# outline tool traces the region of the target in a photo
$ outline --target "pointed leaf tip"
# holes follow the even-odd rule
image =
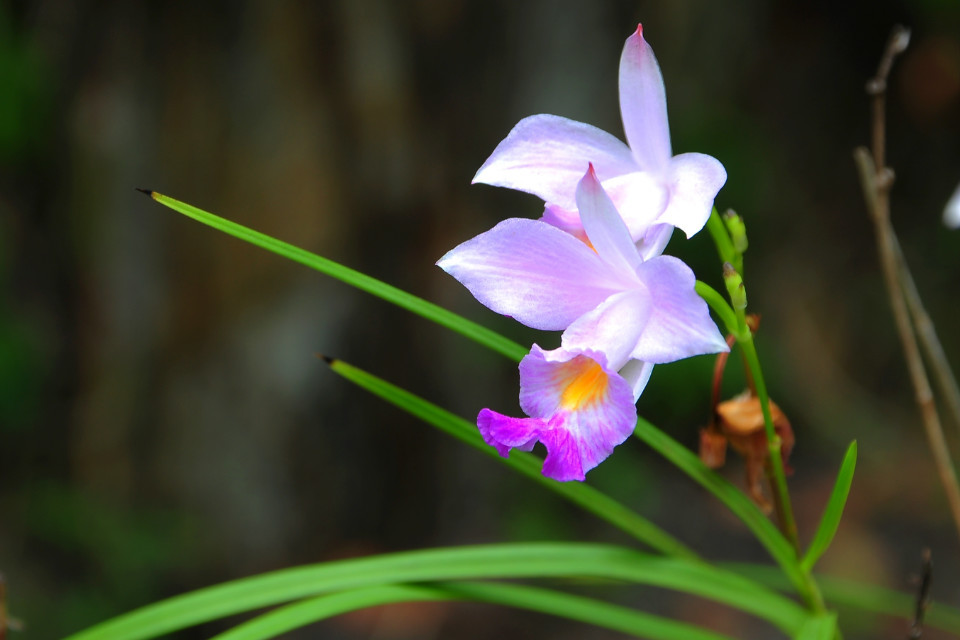
[[[857,441],[853,440],[849,446],[839,469],[835,483],[823,512],[820,523],[808,548],[801,561],[801,567],[806,571],[810,571],[830,545],[837,531],[850,492],[857,459]]]
[[[331,357],[327,355],[320,353],[316,353],[315,356],[321,359],[330,366],[336,361],[336,358]]]
[[[140,188],[135,188],[135,190],[151,197],[153,197],[153,196],[155,192],[151,190]]]

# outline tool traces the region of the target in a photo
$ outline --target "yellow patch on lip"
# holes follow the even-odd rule
[[[608,376],[599,364],[588,358],[581,356],[583,364],[578,367],[579,371],[570,380],[562,394],[560,402],[565,409],[575,411],[596,402],[600,401],[606,396],[609,380]]]

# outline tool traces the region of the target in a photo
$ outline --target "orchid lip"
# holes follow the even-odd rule
[[[561,481],[584,480],[585,474],[612,453],[613,449],[629,437],[636,422],[636,412],[631,385],[617,373],[608,369],[603,353],[580,353],[564,350],[544,351],[534,344],[530,352],[520,364],[521,386],[521,405],[528,418],[513,418],[485,408],[479,413],[477,423],[483,439],[505,457],[512,448],[529,451],[538,440],[547,448],[542,472],[546,476]]]

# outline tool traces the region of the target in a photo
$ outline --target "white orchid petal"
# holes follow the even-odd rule
[[[473,182],[515,189],[536,195],[545,201],[569,209],[574,209],[576,184],[586,169],[588,163],[593,163],[602,180],[638,170],[629,148],[613,135],[590,125],[554,115],[536,115],[522,119],[498,146],[474,176]]]
[[[639,399],[649,380],[654,366],[653,363],[632,359],[618,372],[631,385],[635,402]]]
[[[582,225],[589,240],[599,256],[603,260],[615,271],[623,275],[624,281],[633,281],[636,267],[641,260],[627,227],[614,204],[601,185],[592,164],[577,186],[576,199]]]
[[[605,299],[622,288],[608,266],[586,244],[546,223],[527,219],[509,219],[448,252],[437,264],[467,287],[477,300],[494,311],[511,317],[532,328],[547,330],[563,330],[578,317],[595,308]]]
[[[583,351],[592,350],[604,353],[611,368],[618,369],[626,364],[640,341],[650,318],[654,312],[649,294],[643,289],[632,289],[613,295],[593,310],[585,314],[572,323],[562,335],[562,349]]]
[[[666,208],[657,218],[658,222],[670,224],[682,230],[688,238],[703,228],[711,213],[716,195],[725,183],[727,175],[721,163],[710,155],[697,153],[684,153],[671,159],[669,175],[670,198]]]
[[[665,171],[672,154],[671,149],[664,83],[660,69],[652,49],[643,37],[642,25],[638,25],[637,31],[626,40],[621,57],[619,76],[620,106],[626,137],[634,157],[642,170],[658,173]]]
[[[636,242],[644,237],[668,204],[669,192],[664,182],[649,172],[633,172],[604,181],[603,186],[630,232],[631,238]]]
[[[659,364],[678,360],[696,355],[729,351],[727,344],[709,313],[708,304],[694,291],[695,276],[688,266],[678,259],[670,256],[659,256],[641,265],[638,272],[650,295],[651,314],[632,354],[633,358]]]

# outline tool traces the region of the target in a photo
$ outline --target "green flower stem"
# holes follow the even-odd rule
[[[706,225],[707,229],[715,243],[721,262],[735,264],[737,261],[738,256],[726,227],[715,207],[713,209]]]
[[[814,612],[825,613],[826,609],[820,590],[808,567],[799,565],[800,546],[781,454],[781,441],[776,433],[770,409],[770,401],[752,333],[746,321],[746,297],[742,281],[743,260],[741,252],[736,250],[726,226],[714,207],[706,225],[715,243],[719,255],[724,265],[724,278],[734,305],[728,304],[720,294],[705,284],[697,281],[696,292],[706,301],[722,320],[741,348],[748,375],[760,403],[769,453],[768,474],[772,487],[773,497],[783,533],[792,548],[789,561],[775,554],[783,569]]]
[[[776,434],[770,409],[770,401],[752,333],[746,323],[745,309],[736,307],[735,311],[739,333],[738,340],[760,404],[768,445],[769,478],[772,486],[773,496],[783,532],[792,545],[797,559],[801,554],[796,522],[794,516],[781,454],[781,440]],[[816,582],[808,569],[800,568],[804,583],[804,596],[812,610],[819,613],[826,611],[822,595]]]
[[[760,403],[768,443],[769,461],[774,492],[780,508],[784,533],[799,555],[799,543],[782,460],[780,438],[776,435],[769,404],[769,399],[754,342],[751,335],[747,340],[739,341],[740,345],[753,379],[758,399]]]
[[[707,284],[698,280],[695,284],[695,291],[700,297],[704,299],[725,325],[727,332],[733,335],[739,339],[741,334],[738,325],[738,321],[733,309],[723,296],[718,292]]]

